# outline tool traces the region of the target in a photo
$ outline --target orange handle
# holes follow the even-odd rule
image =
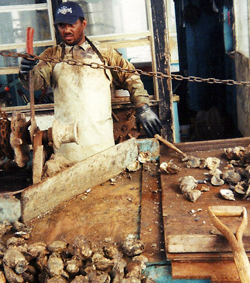
[[[28,27],[26,31],[26,52],[30,54],[33,54],[34,50],[33,52],[33,43],[34,29],[32,27]]]

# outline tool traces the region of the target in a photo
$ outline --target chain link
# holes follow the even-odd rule
[[[33,54],[13,52],[6,50],[2,50],[4,51],[0,51],[0,55],[6,57],[12,57],[17,58],[19,57],[31,60],[40,60],[51,63],[55,63],[55,64],[63,62],[70,65],[83,66],[88,66],[93,69],[111,70],[115,72],[119,72],[130,73],[138,75],[144,75],[161,79],[165,78],[170,79],[181,81],[186,81],[193,82],[202,83],[202,82],[210,84],[223,84],[233,86],[231,85],[245,86],[250,87],[250,81],[236,81],[231,79],[225,80],[213,78],[204,78],[192,76],[185,76],[173,74],[169,75],[161,72],[147,72],[140,69],[126,69],[119,66],[106,66],[106,65],[93,62],[91,63],[87,63],[79,61],[72,59],[63,59],[55,57],[51,58],[46,58],[38,56]]]

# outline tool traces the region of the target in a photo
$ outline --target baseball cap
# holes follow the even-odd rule
[[[60,4],[57,8],[55,16],[55,20],[54,22],[55,24],[62,23],[74,24],[80,17],[84,17],[84,14],[82,8],[76,2],[70,1],[69,2],[65,2]]]

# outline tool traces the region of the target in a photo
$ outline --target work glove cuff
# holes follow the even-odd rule
[[[32,70],[34,67],[39,61],[37,60],[32,60],[24,58],[21,60],[20,73],[20,74],[24,75],[28,75],[30,70]]]
[[[142,114],[150,108],[148,104],[144,104],[144,105],[137,108],[136,110],[136,114],[140,115],[141,114]]]

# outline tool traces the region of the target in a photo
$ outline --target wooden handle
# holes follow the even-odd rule
[[[244,207],[238,206],[210,206],[209,209],[210,210],[217,216],[223,217],[236,216],[242,216],[244,211]]]
[[[247,226],[247,212],[245,207],[233,206],[212,206],[208,208],[208,213],[211,220],[216,228],[225,236],[229,243],[233,253],[234,259],[241,281],[245,283],[250,283],[250,266],[248,258],[243,245],[242,238],[244,232]],[[241,223],[236,232],[236,235],[233,234],[228,227],[221,222],[216,216],[227,217],[231,216],[236,217],[242,216],[243,218]]]
[[[165,139],[160,136],[161,135],[156,134],[154,137],[158,140],[165,144],[166,145],[170,148],[177,152],[178,153],[183,157],[185,157],[183,158],[187,157],[187,155],[171,143],[169,142]]]

